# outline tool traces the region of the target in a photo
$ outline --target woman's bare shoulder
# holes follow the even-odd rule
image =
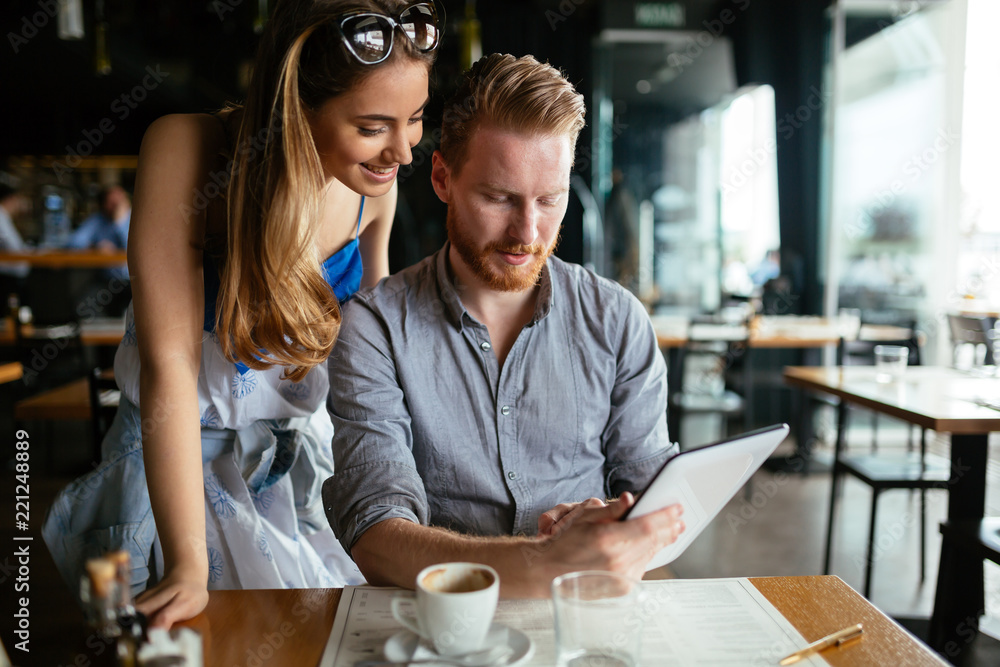
[[[173,154],[180,156],[209,156],[218,154],[226,145],[225,128],[219,118],[207,113],[193,113],[191,114],[171,114],[158,118],[146,130],[140,151],[140,161],[144,154],[154,153],[158,160]]]

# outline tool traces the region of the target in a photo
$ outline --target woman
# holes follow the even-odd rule
[[[141,145],[128,252],[134,298],[114,367],[122,395],[118,414],[104,442],[102,466],[61,493],[47,520],[43,535],[68,582],[78,582],[83,559],[108,549],[125,548],[133,555],[133,591],[145,590],[136,606],[160,627],[197,615],[207,603],[207,589],[333,586],[362,580],[325,521],[319,486],[331,473],[331,425],[323,403],[329,385],[324,363],[338,335],[341,302],[360,286],[372,285],[388,273],[387,243],[396,200],[395,175],[421,137],[429,71],[442,28],[434,4],[379,0],[283,0],[276,7],[262,39],[245,105],[218,113],[166,116],[150,126]]]

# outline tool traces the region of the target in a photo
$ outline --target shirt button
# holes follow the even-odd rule
[[[480,346],[482,350],[487,351],[491,350],[491,344],[488,342],[482,342]]]
[[[509,479],[513,480],[517,478],[517,473],[513,471],[509,471],[507,475]]]
[[[510,410],[509,406],[503,406],[501,409],[501,414],[505,416],[509,414]]]

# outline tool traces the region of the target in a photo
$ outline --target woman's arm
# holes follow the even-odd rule
[[[364,270],[361,287],[372,287],[389,274],[388,243],[395,212],[397,199],[397,184],[394,183],[389,192],[381,196],[366,199],[363,226],[360,236],[360,248]]]
[[[141,372],[140,382],[143,452],[150,501],[164,556],[164,579],[140,596],[137,608],[149,616],[152,624],[166,627],[200,613],[207,603],[207,555],[199,412],[197,393],[204,315],[204,291],[202,253],[205,236],[205,212],[196,205],[218,148],[209,138],[221,133],[216,121],[208,116],[174,115],[156,120],[146,132],[140,151],[128,253]]]

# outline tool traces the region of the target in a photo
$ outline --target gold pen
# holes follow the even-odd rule
[[[838,631],[820,639],[797,651],[780,660],[779,665],[787,665],[792,664],[833,646],[839,646],[849,641],[860,638],[863,631],[862,624],[859,623]]]

